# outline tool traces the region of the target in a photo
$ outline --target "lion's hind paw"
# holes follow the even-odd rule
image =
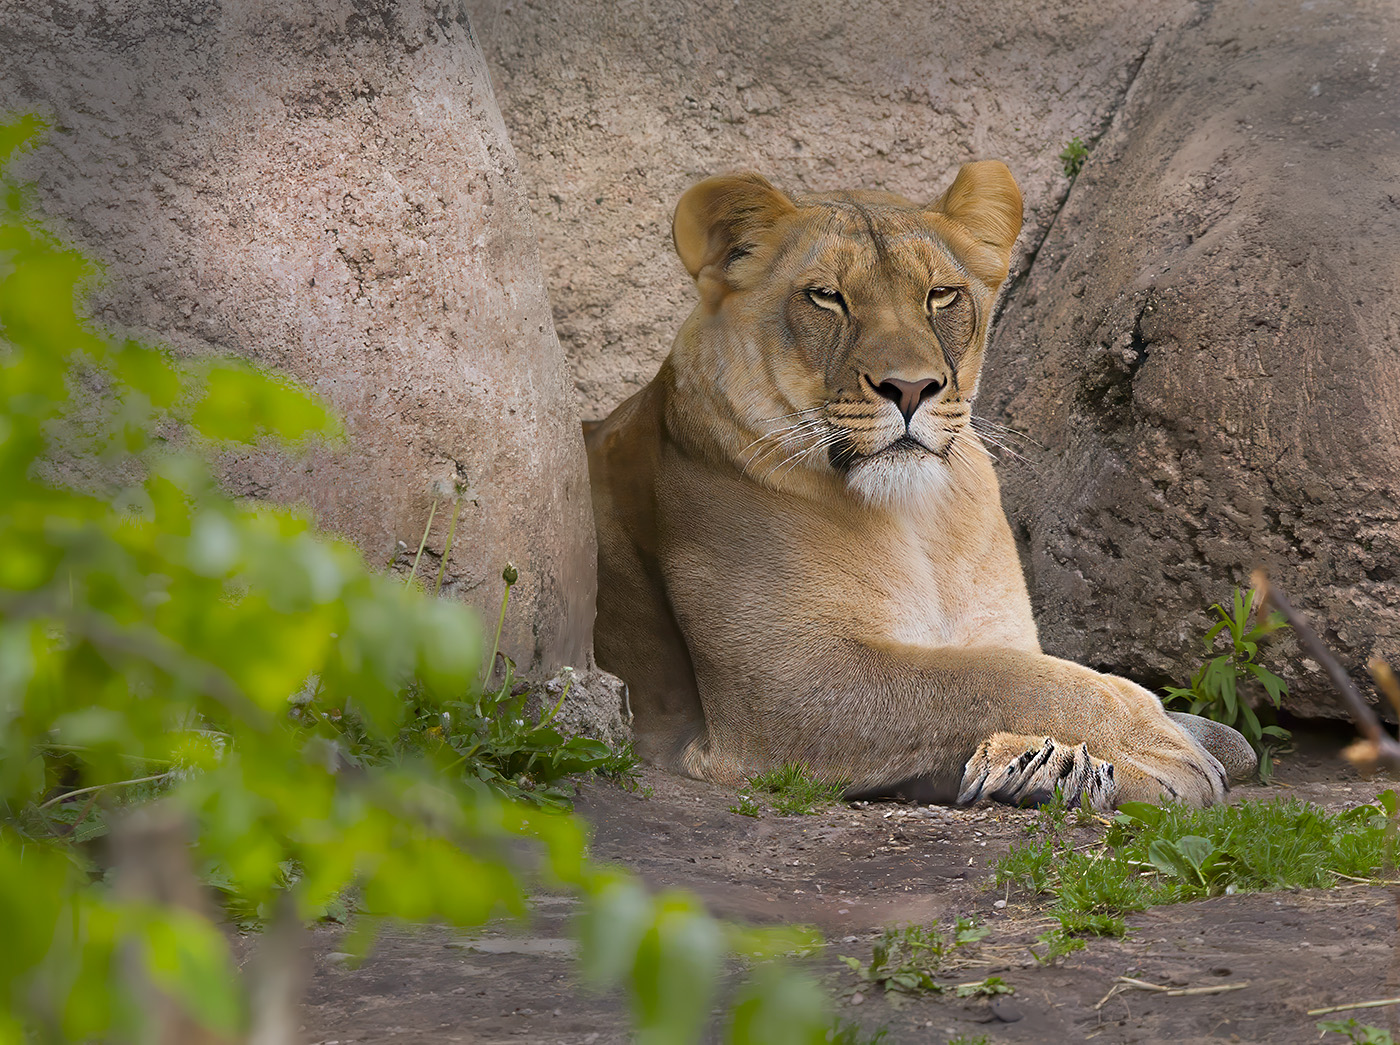
[[[984,797],[999,802],[1021,806],[1033,806],[1048,803],[1058,789],[1068,803],[1077,805],[1085,795],[1091,807],[1101,811],[1111,810],[1116,803],[1117,791],[1113,765],[1093,758],[1084,744],[1076,746],[1062,743],[1048,737],[1038,744],[1031,738],[998,733],[983,743],[966,765],[957,803],[964,806]]]

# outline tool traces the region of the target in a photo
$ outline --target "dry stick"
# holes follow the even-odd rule
[[[65,837],[73,835],[85,820],[99,797],[100,789],[94,788],[87,801],[74,820],[65,830],[58,832],[58,837]]]
[[[1213,995],[1247,988],[1250,984],[1246,981],[1240,983],[1188,988],[1172,988],[1125,976],[1119,976],[1110,991],[1093,1007],[1097,1010],[1118,993],[1130,989],[1144,990],[1171,996],[1186,996]]]
[[[1391,769],[1400,769],[1400,745],[1383,728],[1378,717],[1358,691],[1348,675],[1308,623],[1294,610],[1283,593],[1272,587],[1264,571],[1256,570],[1251,578],[1263,601],[1275,607],[1293,628],[1300,641],[1317,662],[1323,665],[1334,685],[1348,706],[1355,725],[1364,738],[1347,748],[1343,754],[1360,769],[1367,770],[1385,766]],[[1379,688],[1400,714],[1400,689],[1388,665],[1373,657],[1368,666]],[[1371,1008],[1400,1003],[1398,998],[1387,1000],[1309,1010],[1309,1016],[1357,1008]],[[1396,827],[1396,816],[1392,816],[1387,827],[1392,837]],[[1397,921],[1400,921],[1400,891],[1396,891]]]
[[[1318,1015],[1341,1011],[1366,1008],[1377,1008],[1400,1004],[1400,997],[1391,999],[1379,1000],[1320,1008],[1306,1011],[1308,1016]]]
[[[1400,683],[1388,663],[1378,657],[1372,657],[1368,662],[1367,667],[1377,687],[1390,702],[1399,717],[1400,715]]]
[[[1262,600],[1278,611],[1293,629],[1301,644],[1313,659],[1323,666],[1336,689],[1342,697],[1358,730],[1366,740],[1365,749],[1348,755],[1355,761],[1363,760],[1385,764],[1392,768],[1400,768],[1400,744],[1385,731],[1375,713],[1356,688],[1345,670],[1331,653],[1311,626],[1292,606],[1284,593],[1271,585],[1263,570],[1255,570],[1252,581]]]
[[[1331,870],[1330,873],[1336,876],[1353,882],[1375,886],[1400,886],[1400,880],[1386,880],[1382,879],[1358,877]]]
[[[1249,981],[1244,981],[1240,983],[1190,988],[1172,988],[1125,976],[1119,976],[1117,982],[1129,988],[1158,992],[1171,996],[1200,995],[1222,993],[1245,988],[1249,986]]]

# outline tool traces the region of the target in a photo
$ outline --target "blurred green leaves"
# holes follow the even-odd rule
[[[0,1042],[147,1041],[162,997],[215,1031],[237,1033],[248,1025],[247,999],[220,926],[203,912],[115,891],[106,857],[86,842],[109,827],[120,837],[134,808],[152,804],[187,827],[192,860],[236,912],[263,918],[286,908],[307,919],[353,895],[360,914],[352,940],[364,948],[384,918],[473,926],[500,914],[523,915],[531,887],[569,888],[585,898],[582,957],[599,986],[626,984],[641,1038],[657,1044],[698,1040],[735,937],[684,894],[650,895],[625,876],[588,861],[582,824],[541,799],[540,785],[606,760],[601,744],[561,737],[546,719],[528,722],[509,685],[483,695],[478,677],[482,636],[467,612],[368,571],[354,547],[314,534],[303,517],[282,508],[233,502],[220,492],[204,455],[216,443],[336,437],[339,428],[325,407],[282,379],[236,361],[183,360],[91,330],[75,307],[92,269],[32,219],[23,189],[3,179],[0,193],[0,675]],[[760,1026],[771,1042],[818,1042],[826,1022],[812,984],[767,967],[771,991],[745,992],[733,1040],[749,1041]],[[42,127],[29,116],[0,129],[0,160],[31,142]],[[786,1018],[800,1004],[813,1019]]]

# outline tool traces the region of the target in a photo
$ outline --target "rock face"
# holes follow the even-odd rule
[[[320,525],[355,539],[372,561],[407,566],[438,498],[421,576],[436,578],[458,490],[461,512],[441,588],[496,616],[506,560],[520,567],[502,645],[525,670],[549,671],[590,661],[596,560],[585,461],[569,373],[554,333],[529,208],[466,11],[452,3],[374,0],[102,2],[57,0],[49,5],[6,4],[0,14],[0,107],[47,112],[54,129],[18,172],[37,182],[40,205],[76,243],[105,263],[109,284],[97,297],[99,320],[186,353],[235,353],[290,373],[332,402],[347,421],[348,443],[293,461],[268,453],[230,462],[230,481],[238,493],[308,503]]]
[[[797,192],[851,188],[886,189],[914,199],[932,199],[967,159],[1001,158],[1011,165],[1027,200],[1029,226],[1022,244],[1037,244],[1067,188],[1057,155],[1072,136],[1091,137],[1105,128],[1156,29],[1195,10],[1177,0],[1062,0],[1008,5],[956,0],[932,7],[914,0],[874,3],[702,0],[469,0],[531,195],[559,334],[575,371],[584,417],[600,418],[653,377],[693,303],[693,287],[670,247],[670,215],[681,194],[704,176],[740,168],[759,170],[781,188]]]
[[[1185,680],[1200,659],[1206,609],[1262,564],[1357,671],[1372,652],[1400,662],[1400,185],[1400,16],[1387,0],[1344,4],[1208,4],[1197,21],[1158,35],[1109,132],[1098,143],[1023,282],[1012,290],[986,365],[980,408],[1044,444],[1030,465],[1003,469],[1004,497],[1024,552],[1043,643],[1053,652],[1149,681]],[[1320,674],[1302,669],[1288,641],[1271,655],[1294,686],[1290,706],[1299,713],[1340,715]]]

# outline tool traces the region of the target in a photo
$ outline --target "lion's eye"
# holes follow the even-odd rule
[[[929,293],[926,306],[929,313],[948,307],[959,297],[960,289],[953,287],[935,287]]]
[[[808,298],[816,306],[844,315],[846,311],[846,304],[841,294],[834,290],[824,287],[810,287],[806,292]]]

